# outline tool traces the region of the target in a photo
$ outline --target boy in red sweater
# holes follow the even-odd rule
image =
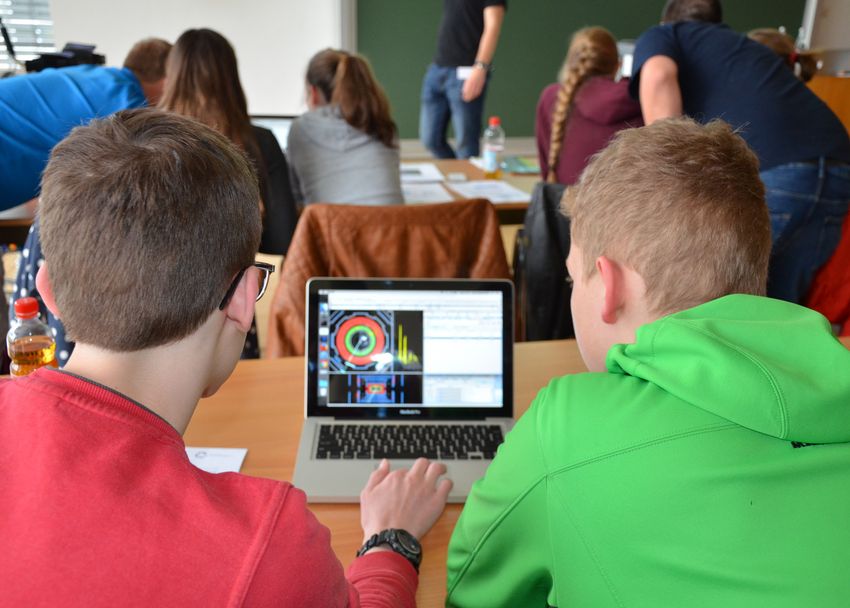
[[[76,129],[55,148],[43,177],[40,211],[44,262],[36,281],[47,306],[61,318],[78,345],[63,371],[43,368],[28,377],[0,382],[0,539],[0,604],[12,606],[415,606],[418,561],[409,544],[379,544],[354,561],[346,574],[331,550],[328,531],[307,511],[304,494],[286,483],[231,474],[210,475],[189,464],[181,437],[200,398],[214,393],[234,369],[270,269],[253,264],[261,229],[256,179],[243,154],[219,134],[191,120],[149,109],[122,112]],[[390,471],[386,461],[374,472],[360,498],[365,540],[385,530],[403,529],[416,540],[428,531],[443,509],[450,485],[443,466],[421,459],[410,470]]]

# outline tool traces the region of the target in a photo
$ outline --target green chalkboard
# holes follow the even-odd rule
[[[509,136],[533,136],[535,105],[541,89],[554,80],[565,55],[571,33],[584,26],[599,25],[606,27],[618,38],[637,38],[642,31],[659,21],[664,0],[509,0],[507,13],[495,61],[496,70],[488,93],[486,111],[487,115],[499,115]],[[358,50],[370,60],[379,79],[387,91],[402,138],[416,138],[418,133],[419,98],[422,78],[433,54],[443,4],[441,0],[357,0]],[[723,5],[726,23],[741,32],[757,27],[785,27],[793,37],[801,23],[805,0],[727,0]]]

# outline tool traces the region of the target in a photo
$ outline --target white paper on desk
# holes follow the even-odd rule
[[[444,176],[434,163],[425,162],[423,163],[402,163],[400,166],[400,175],[402,183],[417,183],[440,182],[445,180]]]
[[[457,183],[452,183],[449,187],[460,195],[465,198],[485,198],[489,200],[493,203],[526,202],[530,201],[530,195],[506,182],[501,180],[477,180],[473,181]]]
[[[225,448],[191,447],[186,446],[186,451],[190,461],[193,465],[200,469],[210,473],[239,472],[246,456],[248,450],[245,448]]]
[[[454,200],[450,193],[444,187],[438,183],[406,183],[402,185],[402,189],[405,203],[409,204],[424,203],[443,203],[450,202]]]

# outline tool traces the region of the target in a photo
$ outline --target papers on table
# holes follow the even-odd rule
[[[248,450],[244,448],[219,448],[197,447],[186,447],[186,451],[190,461],[193,465],[200,469],[210,473],[239,472]]]
[[[402,184],[441,182],[445,179],[443,175],[440,171],[433,163],[425,162],[421,163],[402,163],[400,166],[400,174]]]
[[[473,181],[458,183],[451,183],[450,188],[465,198],[485,198],[495,204],[500,203],[529,201],[531,196],[527,193],[501,180],[477,180]]]
[[[402,183],[402,189],[405,203],[409,204],[418,203],[445,203],[454,200],[452,196],[443,186],[438,183]]]

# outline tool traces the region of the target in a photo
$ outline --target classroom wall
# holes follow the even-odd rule
[[[508,10],[495,62],[496,69],[487,98],[487,113],[500,115],[508,136],[533,136],[535,106],[541,89],[554,80],[565,55],[571,33],[586,25],[603,25],[619,38],[637,38],[643,30],[658,22],[665,0],[608,0],[601,2],[582,0],[508,0]],[[418,131],[419,98],[422,78],[433,54],[442,6],[441,0],[357,0],[358,50],[368,57],[388,94],[403,138],[416,138]],[[793,37],[801,24],[805,0],[725,0],[723,4],[726,20],[735,30],[744,31],[757,27],[775,27],[784,25]]]
[[[68,0],[51,3],[56,44],[60,48],[68,41],[96,43],[98,52],[105,53],[109,65],[120,65],[134,41],[150,36],[158,36],[173,41],[186,29],[194,27],[209,27],[224,34],[233,45],[239,59],[240,74],[252,114],[297,114],[305,109],[303,76],[308,60],[316,51],[330,46],[337,47],[343,43],[342,4],[351,0],[291,0],[147,0],[143,2],[123,0]]]

